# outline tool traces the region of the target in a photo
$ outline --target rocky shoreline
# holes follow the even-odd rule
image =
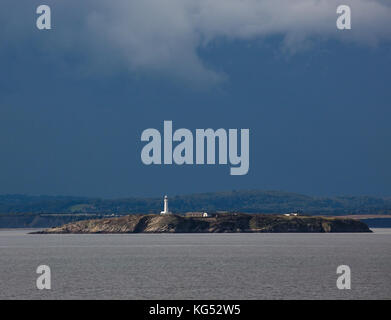
[[[39,234],[94,234],[103,233],[107,234],[136,233],[243,233],[247,232],[252,233],[302,233],[355,232],[372,232],[366,224],[358,220],[346,218],[334,218],[315,216],[292,216],[257,214],[223,214],[212,217],[187,217],[175,214],[166,216],[151,214],[134,214],[120,217],[99,219],[79,221],[70,223],[57,227],[47,229],[32,233]]]

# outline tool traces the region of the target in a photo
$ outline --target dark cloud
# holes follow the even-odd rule
[[[333,39],[367,45],[373,45],[391,39],[391,7],[384,1],[350,0],[343,3],[351,6],[353,16],[352,20],[353,28],[348,33],[337,31],[335,23],[337,17],[336,8],[340,4],[340,0],[325,0],[321,1],[305,0],[241,0],[168,0],[157,3],[153,0],[134,1],[122,0],[111,1],[103,0],[67,1],[48,1],[52,8],[54,29],[50,31],[53,36],[49,37],[38,35],[33,22],[35,5],[29,1],[7,1],[2,4],[1,22],[2,28],[1,37],[7,45],[16,48],[23,47],[28,39],[38,39],[37,47],[42,49],[43,54],[55,56],[66,61],[66,56],[77,56],[84,65],[84,72],[112,72],[116,70],[171,76],[192,82],[215,83],[225,79],[223,70],[217,71],[206,65],[198,53],[199,49],[211,43],[216,39],[241,40],[261,39],[278,35],[283,38],[283,47],[293,52],[308,46],[306,42],[312,38]]]

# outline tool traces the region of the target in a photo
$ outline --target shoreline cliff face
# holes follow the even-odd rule
[[[367,225],[360,221],[352,219],[329,218],[323,217],[292,216],[254,214],[225,214],[207,218],[197,217],[187,217],[180,215],[168,215],[164,216],[151,214],[145,215],[140,213],[121,217],[79,221],[33,233],[50,234],[73,234],[106,233],[238,233],[242,232],[259,233],[286,233],[293,232],[300,233],[351,232],[371,232]]]

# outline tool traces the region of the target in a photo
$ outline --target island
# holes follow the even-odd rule
[[[368,226],[364,223],[358,220],[347,218],[342,218],[315,216],[301,216],[262,214],[229,213],[206,216],[188,216],[177,214],[158,215],[156,214],[133,214],[124,216],[108,218],[78,221],[32,233],[39,234],[101,234],[143,233],[318,233],[341,232],[349,233],[352,232],[371,232]]]

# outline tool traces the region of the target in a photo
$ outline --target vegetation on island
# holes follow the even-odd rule
[[[352,219],[331,218],[325,217],[293,216],[235,213],[237,214],[221,214],[211,217],[188,217],[181,215],[144,215],[136,214],[119,217],[73,222],[62,226],[48,229],[35,233],[145,233],[227,233],[250,232],[254,233],[311,232],[371,232],[367,225],[360,221]]]

